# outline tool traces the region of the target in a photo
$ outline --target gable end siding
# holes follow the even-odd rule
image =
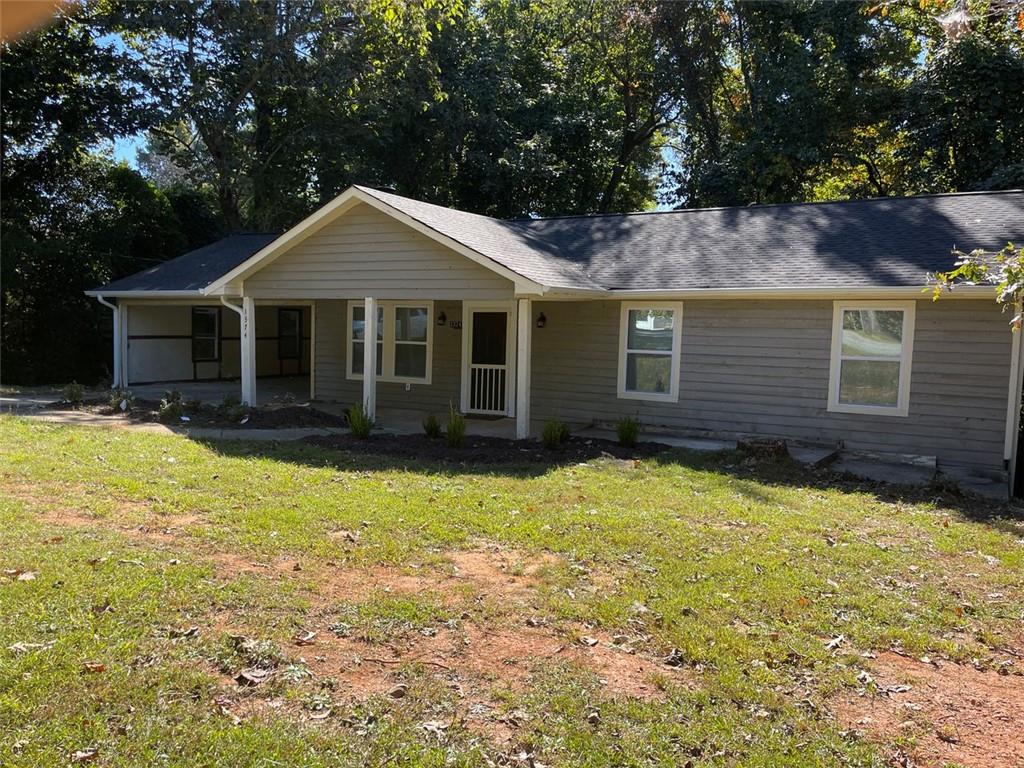
[[[296,245],[244,282],[245,295],[257,298],[293,299],[323,299],[377,297],[383,299],[503,299],[512,297],[513,283],[488,269],[452,251],[422,234],[365,204],[360,204],[342,215],[339,219]]]

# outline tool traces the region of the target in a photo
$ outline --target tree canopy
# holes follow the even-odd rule
[[[106,346],[96,328],[108,321],[106,311],[83,299],[80,291],[238,230],[278,231],[290,226],[354,182],[386,187],[420,199],[499,217],[628,211],[648,208],[767,203],[1024,186],[1024,17],[1015,3],[941,0],[906,2],[585,0],[231,0],[100,0],[71,7],[51,25],[0,48],[2,96],[2,349],[5,380],[101,377]],[[57,323],[74,331],[47,363],[33,350]],[[111,156],[112,142],[131,138],[143,142],[133,165],[118,164]]]

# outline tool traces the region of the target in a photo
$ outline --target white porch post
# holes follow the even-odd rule
[[[517,322],[516,397],[516,439],[525,439],[529,437],[530,431],[530,393],[532,342],[532,303],[530,299],[520,297],[518,301]]]
[[[255,317],[255,300],[251,297],[243,297],[240,319],[240,343],[241,399],[251,407],[256,407],[256,340]]]
[[[126,382],[125,371],[126,367],[123,362],[123,353],[125,349],[124,338],[124,333],[126,314],[126,308],[119,300],[117,304],[110,303],[103,295],[97,295],[97,300],[104,306],[112,310],[112,338],[113,354],[112,377],[112,388],[119,388],[124,386]]]
[[[371,420],[375,419],[376,396],[377,338],[377,300],[372,297],[366,297],[364,301],[364,322],[363,349],[364,353],[363,370],[363,403],[366,414]]]

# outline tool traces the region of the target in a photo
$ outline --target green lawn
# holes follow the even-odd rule
[[[119,430],[61,427],[5,415],[0,426],[0,766],[70,765],[138,766],[559,765],[884,766],[898,749],[910,754],[931,737],[926,717],[900,736],[866,738],[831,716],[833,697],[858,687],[873,695],[871,656],[889,650],[996,668],[1023,648],[1024,525],[983,504],[925,491],[907,495],[844,483],[781,463],[750,465],[735,455],[700,456],[676,451],[638,462],[606,460],[551,467],[419,465],[292,444],[213,443]],[[258,686],[240,686],[232,678],[243,669],[269,672]],[[296,634],[317,632],[312,645],[296,644]],[[679,667],[661,661],[672,651]]]

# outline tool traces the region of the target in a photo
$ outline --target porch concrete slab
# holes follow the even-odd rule
[[[834,471],[864,479],[896,485],[926,485],[934,479],[936,472],[934,466],[907,463],[880,461],[869,458],[841,454],[831,467]]]
[[[736,441],[730,441],[655,433],[639,433],[638,442],[657,443],[699,452],[715,452],[736,450]],[[614,441],[618,440],[616,432],[612,430],[592,427],[576,431],[573,433],[579,437]]]
[[[986,498],[1001,501],[1009,501],[1009,473],[999,470],[993,470],[987,471],[969,467],[954,465],[940,467],[942,476],[952,481],[963,491]]]

